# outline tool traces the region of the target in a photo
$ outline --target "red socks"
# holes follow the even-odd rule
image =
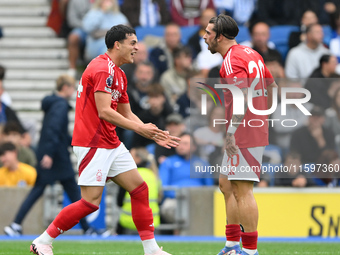
[[[226,226],[226,230],[225,234],[226,234],[227,241],[232,241],[239,242],[241,237],[241,229],[239,224],[229,224],[227,225]]]
[[[149,206],[148,187],[145,181],[142,184],[130,192],[131,200],[132,217],[142,241],[155,238],[154,237],[153,214]]]
[[[256,231],[254,232],[245,232],[241,234],[242,236],[242,242],[243,248],[245,248],[251,250],[256,250],[257,248],[258,232]]]
[[[83,199],[80,200],[69,205],[62,209],[62,210],[57,216],[54,220],[49,226],[46,231],[52,238],[56,238],[57,236],[70,229],[78,223],[80,219],[99,209],[99,207],[95,205],[90,203]]]

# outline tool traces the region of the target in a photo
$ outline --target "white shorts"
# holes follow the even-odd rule
[[[104,186],[108,178],[114,177],[124,172],[132,170],[137,168],[136,164],[129,151],[128,151],[122,142],[118,147],[114,149],[96,148],[73,146],[73,150],[77,158],[77,167],[79,174],[78,185],[83,186]]]
[[[228,180],[243,180],[259,182],[260,180],[261,167],[263,154],[265,148],[266,147],[262,146],[260,147],[244,148],[240,148],[238,154],[234,155],[230,159],[227,155],[225,151],[222,162],[221,174],[228,176]]]

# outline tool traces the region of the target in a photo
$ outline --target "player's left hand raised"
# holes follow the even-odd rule
[[[232,157],[234,155],[238,153],[239,148],[235,143],[235,138],[233,134],[229,133],[227,133],[226,140],[226,152],[228,156],[228,157]]]
[[[176,147],[180,144],[178,143],[181,139],[175,136],[168,135],[167,139],[159,138],[156,134],[153,138],[154,141],[159,145],[168,149],[170,149],[172,147]],[[164,131],[168,134],[170,133],[168,131]]]

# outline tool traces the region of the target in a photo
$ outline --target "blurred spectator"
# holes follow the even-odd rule
[[[134,83],[130,83],[127,90],[130,102],[131,108],[136,115],[139,116],[141,111],[149,109],[147,94],[150,87],[154,79],[155,75],[154,68],[151,62],[146,61],[144,62],[140,62],[136,67],[132,81]]]
[[[24,163],[19,162],[18,158],[17,149],[15,145],[11,142],[7,142],[0,145],[0,160],[3,166],[0,169],[0,186],[16,187],[19,186],[33,186],[36,180],[37,174],[35,169],[31,166]]]
[[[340,88],[338,88],[335,92],[332,98],[331,103],[331,107],[326,110],[326,115],[325,126],[333,132],[336,138],[335,140],[336,144],[337,151],[340,153]]]
[[[280,63],[282,63],[282,57],[280,53],[276,50],[275,49],[275,45],[274,43],[269,41],[270,35],[270,27],[264,22],[258,22],[249,26],[249,30],[251,37],[251,42],[242,42],[239,44],[245,45],[252,48],[258,52],[263,58],[267,57],[271,57],[279,60]]]
[[[87,34],[82,27],[82,23],[83,19],[86,14],[90,9],[93,2],[93,0],[69,0],[67,11],[67,20],[69,25],[72,30],[68,36],[68,51],[69,67],[68,74],[75,78],[76,76],[77,61],[79,58],[82,49],[84,49],[86,40]]]
[[[170,19],[170,16],[166,0],[140,0],[138,1],[134,0],[124,0],[121,6],[121,11],[127,18],[132,27],[142,26],[143,27],[153,27],[159,25],[164,25],[168,23]]]
[[[5,67],[0,65],[0,98],[1,102],[8,106],[10,106],[12,104],[12,100],[9,94],[4,88],[3,81],[5,77],[6,70]]]
[[[190,114],[190,109],[191,107],[195,107],[193,102],[190,102],[190,93],[192,96],[192,91],[190,91],[190,79],[195,77],[200,78],[202,78],[199,72],[195,71],[191,71],[186,78],[186,92],[184,93],[177,99],[176,104],[174,107],[175,111],[182,115],[183,118],[187,118]]]
[[[105,35],[108,29],[115,25],[121,24],[128,25],[128,21],[126,17],[119,11],[119,6],[116,0],[96,0],[91,9],[85,16],[83,20],[83,27],[84,31],[88,34],[86,42],[85,51],[86,60],[90,60],[96,57],[101,54],[105,53],[107,49],[105,42]]]
[[[125,64],[121,66],[121,69],[124,71],[127,78],[128,82],[133,80],[133,77],[136,67],[139,63],[147,61],[149,56],[148,48],[147,48],[146,44],[140,41],[138,43],[138,50],[134,57],[134,62],[130,64]]]
[[[309,25],[318,23],[318,18],[316,14],[316,13],[311,10],[308,10],[303,13],[301,20],[299,31],[292,31],[289,37],[289,49],[290,49],[305,41],[306,39],[306,30]]]
[[[174,22],[180,26],[188,26],[199,25],[199,18],[203,10],[210,8],[215,9],[213,2],[213,0],[195,0],[191,1],[181,0],[170,0],[171,4],[171,9],[170,9],[173,22]]]
[[[255,12],[257,0],[214,0],[214,4],[217,11],[218,9],[218,13],[224,13],[232,17],[236,21],[238,25],[243,25],[247,26],[248,20],[252,17],[254,10]]]
[[[3,141],[6,142],[10,142],[14,144],[16,146],[17,150],[18,161],[29,165],[33,167],[36,167],[37,161],[36,156],[33,150],[30,148],[22,145],[21,140],[22,140],[22,136],[20,126],[15,122],[7,122],[4,127],[3,132]]]
[[[333,31],[332,34],[332,39],[330,40],[329,47],[331,52],[338,58],[338,62],[340,62],[340,10],[338,10],[332,14],[331,17],[331,27]],[[338,8],[340,7],[339,5]]]
[[[300,2],[297,6],[296,1],[292,0],[284,0],[286,1],[278,0],[258,0],[258,6],[257,10],[255,14],[252,18],[252,20],[257,21],[263,21],[271,26],[280,25],[298,25],[301,14],[301,8],[303,8]]]
[[[325,110],[331,106],[331,99],[328,94],[329,89],[331,84],[332,79],[329,79],[335,72],[336,67],[338,63],[337,59],[335,56],[327,54],[328,55],[323,55],[320,59],[319,63],[319,67],[315,69],[309,77],[306,83],[305,88],[311,92],[311,98],[309,102],[321,107]]]
[[[207,168],[209,164],[194,154],[196,149],[196,146],[193,138],[188,133],[184,133],[180,136],[181,140],[178,147],[176,147],[176,154],[167,158],[159,167],[159,174],[163,187],[167,186],[180,187],[205,186],[213,185],[213,180],[208,171],[204,172],[201,171]],[[174,222],[175,218],[176,204],[176,196],[175,191],[164,191],[164,200],[161,206],[161,214],[167,222]]]
[[[130,152],[137,166],[137,170],[147,184],[149,193],[149,204],[153,214],[153,222],[155,227],[158,227],[160,223],[160,219],[159,208],[158,202],[160,197],[160,184],[158,176],[158,169],[152,154],[149,154],[147,150],[143,147],[139,147],[135,148],[131,148]],[[131,209],[131,199],[129,193],[120,187],[117,199],[117,205],[121,207],[121,211],[119,219],[119,223],[117,229],[117,234],[126,234],[126,229],[133,230],[137,230],[132,218]]]
[[[149,57],[150,61],[152,62],[155,67],[157,71],[157,76],[161,77],[161,74],[169,68],[173,67],[173,56],[172,58],[173,51],[176,47],[180,47],[181,45],[181,34],[180,27],[173,23],[169,23],[171,24],[166,25],[164,32],[164,41],[162,41],[160,45],[151,50]]]
[[[140,112],[139,117],[144,123],[153,123],[159,128],[163,130],[165,129],[165,120],[167,116],[173,112],[173,109],[166,98],[163,87],[158,84],[154,84],[150,86],[150,87],[147,93],[147,100],[149,108]],[[145,145],[149,144],[153,142],[151,140],[141,136],[135,133],[132,145],[134,147],[147,146]]]
[[[0,25],[0,38],[4,37],[3,36],[2,27]]]
[[[198,147],[198,153],[200,157],[204,160],[209,162],[211,165],[214,160],[213,157],[218,157],[222,152],[222,148],[224,144],[224,137],[223,132],[225,128],[225,125],[215,124],[214,120],[219,119],[225,119],[225,109],[221,106],[217,106],[212,108],[208,115],[209,119],[208,126],[203,127],[196,129],[193,133],[193,137],[194,137]]]
[[[183,47],[177,48],[176,47],[173,51],[174,66],[163,73],[160,78],[160,82],[164,89],[166,95],[171,105],[174,105],[177,100],[186,90],[186,78],[191,70],[192,68],[192,53],[190,48],[186,46]]]
[[[301,172],[300,169],[302,163],[301,161],[301,157],[298,153],[294,152],[290,152],[286,157],[284,162],[284,166],[289,170],[288,172],[284,171],[275,174],[274,179],[275,177],[274,185],[277,186],[281,186],[296,187],[301,188],[303,187],[314,186],[315,184],[312,179],[310,175],[309,177],[305,172]]]
[[[310,76],[314,69],[318,66],[321,56],[325,54],[329,54],[331,52],[322,44],[323,40],[323,35],[324,37],[322,26],[319,24],[312,24],[307,27],[306,32],[306,41],[301,43],[297,46],[291,49],[288,53],[286,61],[286,67],[285,69],[287,78],[306,78]]]
[[[169,115],[168,115],[166,119],[165,120],[165,130],[169,131],[169,134],[178,137],[184,132],[186,128],[183,122],[183,119],[181,115],[177,113],[173,113]],[[157,144],[155,144],[154,152],[155,158],[157,165],[159,165],[164,162],[165,159],[170,156],[174,155],[176,152],[175,148],[173,147],[169,149],[163,147]]]
[[[202,11],[200,18],[200,26],[198,30],[190,37],[188,41],[187,46],[191,47],[191,48],[193,52],[193,58],[195,59],[198,53],[202,51],[203,50],[201,46],[201,41],[203,41],[204,45],[206,45],[204,41],[203,36],[205,34],[205,30],[209,21],[212,17],[216,16],[216,12],[215,9],[209,8],[207,9]]]
[[[68,101],[74,93],[75,89],[75,80],[71,77],[67,75],[60,75],[56,81],[56,88],[57,92],[45,97],[42,101],[42,108],[44,115],[40,138],[37,150],[37,157],[38,161],[37,168],[38,177],[32,189],[18,211],[14,220],[10,226],[5,227],[5,233],[10,236],[16,236],[21,235],[22,229],[21,224],[27,214],[35,203],[42,195],[47,185],[53,184],[59,180],[72,203],[81,199],[79,188],[75,180],[75,175],[70,158],[69,148],[71,144],[71,137],[68,132],[68,113],[71,108]],[[80,221],[81,226],[85,233],[90,235],[97,232],[89,226],[85,218]]]
[[[270,56],[265,56],[263,59],[266,66],[272,75],[275,80],[277,84],[280,84],[282,78],[285,78],[285,74],[283,66],[281,61],[282,59],[280,54],[280,56],[276,55],[268,55]]]
[[[303,127],[307,124],[308,120],[308,116],[307,116],[294,104],[286,104],[286,115],[281,115],[281,107],[282,107],[281,103],[278,103],[277,108],[271,116],[272,119],[277,119],[278,121],[274,124],[273,128],[275,140],[275,144],[279,146],[282,150],[284,155],[289,149],[292,133],[296,130]],[[286,87],[293,88],[301,88],[302,86],[300,82],[293,80],[288,80],[285,85]],[[286,99],[297,99],[301,98],[305,96],[303,93],[291,92],[286,94]],[[280,124],[284,119],[293,119],[297,123],[295,127],[286,127]],[[312,109],[313,105],[307,102],[302,105],[309,111]]]
[[[334,150],[324,150],[321,155],[317,163],[318,164],[323,168],[318,171],[314,171],[315,183],[319,186],[323,186],[334,187],[339,185],[339,181],[340,173],[339,175],[340,159],[338,153]]]
[[[51,0],[51,8],[50,13],[47,20],[47,24],[46,25],[55,31],[56,35],[60,36],[61,37],[66,38],[69,32],[69,28],[67,24],[66,14],[67,6],[69,0]]]
[[[325,123],[325,118],[323,109],[317,106],[314,106],[308,119],[308,125],[300,128],[293,132],[291,139],[290,146],[290,151],[299,153],[301,156],[301,161],[303,164],[308,163],[315,163],[321,155],[322,151],[326,149],[335,149],[335,137],[333,133],[329,128],[323,127],[324,121]]]

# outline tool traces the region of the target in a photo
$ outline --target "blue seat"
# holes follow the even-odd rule
[[[239,32],[237,36],[236,35],[236,39],[237,43],[240,43],[244,41],[251,40],[251,37],[249,33],[248,28],[243,26],[239,26]]]
[[[279,26],[274,26],[270,28],[270,34],[271,32],[270,41],[271,41],[276,45],[276,49],[279,51],[283,58],[284,59],[285,59],[289,49],[288,45],[290,33],[294,31],[299,31],[299,27],[298,26],[286,25],[281,25]]]

